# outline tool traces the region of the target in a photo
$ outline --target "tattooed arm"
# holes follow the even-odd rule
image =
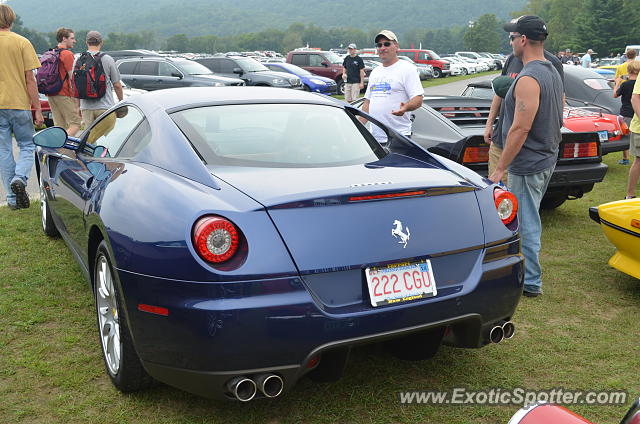
[[[501,180],[508,167],[520,151],[526,139],[531,128],[539,107],[540,88],[536,80],[528,76],[524,76],[519,79],[514,91],[515,103],[514,119],[504,144],[504,148],[496,169],[488,178],[496,183]]]

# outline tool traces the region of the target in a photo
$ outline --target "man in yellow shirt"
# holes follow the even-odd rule
[[[634,160],[630,168],[629,173],[627,191],[626,199],[634,198],[635,194],[636,186],[640,177],[640,105],[640,85],[637,81],[640,81],[638,78],[635,83],[631,99],[631,103],[634,111],[634,115],[630,127],[631,134],[629,151]]]
[[[32,44],[25,38],[10,31],[16,17],[15,12],[5,4],[0,4],[0,63],[0,132],[0,174],[6,189],[8,206],[12,209],[29,208],[29,199],[26,189],[27,181],[32,169],[35,146],[32,140],[34,132],[34,124],[32,120],[31,105],[35,111],[35,124],[40,125],[44,122],[39,100],[36,81],[33,70],[41,66]],[[14,159],[12,147],[12,133],[15,138],[20,151],[17,160]]]

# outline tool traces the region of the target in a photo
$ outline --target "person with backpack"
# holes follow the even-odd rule
[[[71,50],[76,42],[75,36],[72,29],[62,27],[57,30],[56,37],[58,44],[56,48],[49,50],[42,55],[41,60],[42,67],[37,71],[38,86],[40,92],[48,95],[48,100],[53,116],[54,125],[65,128],[69,135],[74,136],[80,129],[81,121],[79,103],[73,96],[72,80],[73,76],[74,55]]]
[[[35,125],[42,125],[44,120],[38,95],[36,79],[33,70],[41,66],[32,44],[26,38],[11,31],[12,26],[16,19],[16,14],[8,5],[0,3],[0,173],[6,192],[6,198],[9,208],[13,210],[30,207],[30,200],[26,191],[27,181],[33,167],[35,145],[32,140],[34,133],[34,124],[30,108],[34,109]],[[18,157],[14,158],[12,142],[14,136],[19,149]]]
[[[86,38],[86,42],[88,50],[76,59],[73,72],[74,96],[80,99],[80,111],[85,128],[89,127],[101,114],[115,104],[112,93],[114,90],[119,101],[123,99],[123,89],[120,80],[120,74],[112,57],[101,52],[103,41],[102,35],[97,31],[88,31]],[[110,129],[115,125],[115,116],[112,115],[113,125],[104,124]]]

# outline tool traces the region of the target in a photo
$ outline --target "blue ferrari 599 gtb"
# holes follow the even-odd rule
[[[319,95],[277,88],[172,88],[130,97],[103,114],[78,138],[68,137],[64,130],[54,126],[35,135],[43,230],[49,236],[61,235],[78,261],[94,292],[99,337],[108,376],[121,391],[140,390],[156,380],[203,396],[248,401],[255,397],[276,397],[305,375],[318,380],[339,378],[353,345],[382,341],[400,358],[423,359],[431,357],[442,343],[472,349],[513,336],[515,328],[511,319],[522,292],[523,259],[520,253],[516,197],[467,168],[429,152],[353,107]],[[358,118],[362,116],[388,133],[388,142],[379,144]]]

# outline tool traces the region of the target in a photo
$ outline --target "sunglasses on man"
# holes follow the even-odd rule
[[[391,46],[392,43],[389,41],[385,41],[387,42],[380,42],[376,43],[376,47],[379,48],[384,47],[382,46],[387,47]]]
[[[522,34],[515,35],[511,34],[513,35],[509,35],[510,42],[511,41],[512,41],[523,36]]]

